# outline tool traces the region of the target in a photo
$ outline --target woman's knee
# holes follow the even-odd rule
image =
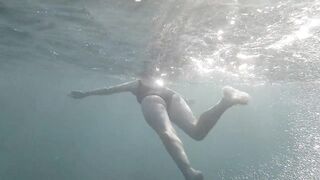
[[[205,137],[205,135],[197,135],[192,138],[197,141],[202,141]]]
[[[173,132],[168,130],[166,130],[158,132],[158,134],[161,139],[172,139],[174,135],[173,136]]]
[[[177,142],[181,143],[181,141],[177,136],[175,132],[171,130],[166,130],[164,131],[158,132],[158,134],[161,140],[165,142]]]
[[[192,138],[197,141],[201,141],[205,138],[207,134],[201,131],[194,131],[191,135]]]

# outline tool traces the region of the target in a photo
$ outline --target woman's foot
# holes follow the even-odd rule
[[[238,104],[242,105],[246,105],[250,99],[250,95],[247,93],[236,89],[230,86],[225,86],[223,89],[224,99],[228,101],[234,105]]]
[[[186,180],[202,180],[204,179],[201,171],[193,169],[192,167],[188,173],[188,177],[186,177]]]

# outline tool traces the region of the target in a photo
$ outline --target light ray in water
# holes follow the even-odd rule
[[[223,30],[219,30],[217,33],[217,39],[221,41],[223,38],[224,31]]]
[[[271,45],[266,47],[266,49],[281,49],[286,46],[293,44],[295,40],[303,40],[308,38],[312,36],[313,34],[311,31],[315,28],[320,26],[320,19],[316,19],[310,18],[312,19],[308,19],[308,22],[300,27],[299,30],[292,32],[292,34],[284,36],[282,39]],[[294,21],[299,24],[300,20],[299,20]]]
[[[253,55],[245,54],[241,52],[240,52],[235,56],[240,59],[245,60],[257,58],[261,55]]]

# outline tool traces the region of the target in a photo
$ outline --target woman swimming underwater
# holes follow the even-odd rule
[[[179,137],[177,135],[172,123],[173,122],[187,134],[194,139],[198,141],[203,140],[217,122],[218,120],[225,111],[234,105],[244,105],[248,103],[250,96],[246,93],[233,88],[229,86],[223,88],[223,96],[219,102],[208,110],[201,114],[200,118],[196,119],[188,105],[181,95],[174,91],[164,86],[163,83],[159,83],[152,73],[146,72],[142,74],[141,79],[114,86],[85,92],[79,91],[72,91],[70,94],[71,97],[78,99],[93,95],[108,95],[123,92],[130,92],[136,96],[137,100],[141,105],[142,110],[144,117],[147,122],[155,131],[159,136],[166,149],[181,171],[186,180],[204,180],[201,171],[192,168],[184,149],[183,144]]]

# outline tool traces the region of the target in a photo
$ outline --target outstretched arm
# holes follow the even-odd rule
[[[138,83],[138,81],[132,81],[130,82],[129,82],[121,84],[115,86],[98,89],[90,91],[83,92],[81,91],[73,91],[68,95],[70,96],[77,99],[83,98],[88,96],[97,95],[108,95],[116,93],[125,92],[130,92],[134,91],[137,87]]]

